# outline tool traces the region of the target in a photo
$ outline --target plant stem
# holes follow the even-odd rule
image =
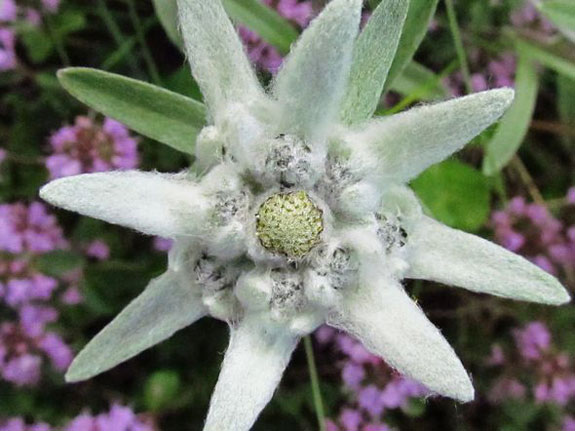
[[[511,161],[511,166],[518,174],[522,181],[525,185],[533,201],[542,206],[546,207],[546,203],[542,195],[534,181],[529,172],[519,157],[516,154]]]
[[[138,15],[134,0],[126,0],[128,4],[130,18],[135,29],[137,38],[142,49],[142,54],[148,70],[151,79],[154,84],[160,86],[162,85],[162,81],[152,55],[149,50],[146,42],[142,24]]]
[[[469,65],[465,54],[465,50],[459,26],[457,20],[456,12],[454,7],[453,0],[445,0],[450,28],[452,35],[463,78],[467,93],[472,93],[471,77]]]
[[[70,58],[66,50],[63,42],[59,34],[55,30],[53,21],[52,17],[49,12],[44,13],[44,18],[48,31],[53,42],[56,50],[59,56],[62,63],[65,67],[69,67],[71,63]]]
[[[105,0],[99,0],[98,5],[98,12],[104,23],[108,29],[118,48],[120,48],[126,43],[126,39],[123,33],[114,18],[107,5]],[[130,66],[133,72],[137,73],[138,69],[138,63],[136,59],[133,55],[131,51],[125,53]]]
[[[311,338],[309,335],[304,338],[304,343],[306,355],[309,371],[311,383],[313,399],[319,428],[319,431],[326,431],[325,422],[325,415],[319,382],[319,379],[316,366]]]

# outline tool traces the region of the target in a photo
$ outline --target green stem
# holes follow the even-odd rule
[[[49,12],[44,13],[44,17],[48,31],[53,42],[56,50],[58,54],[63,65],[67,67],[71,65],[70,58],[66,50],[63,42],[60,36],[56,32],[53,23],[52,17]]]
[[[325,415],[319,382],[319,379],[316,366],[311,338],[309,335],[304,338],[304,343],[307,361],[310,375],[313,399],[319,428],[319,431],[326,431],[325,420]]]
[[[465,54],[465,50],[459,26],[457,20],[456,12],[454,7],[453,0],[445,0],[450,29],[452,34],[453,39],[458,59],[460,63],[461,71],[463,75],[464,83],[466,87],[467,93],[472,93],[471,77],[469,65]]]
[[[98,5],[98,12],[104,23],[108,29],[118,48],[124,47],[126,40],[125,36],[118,25],[109,9],[105,0],[99,0]],[[133,71],[133,72],[137,73],[138,69],[138,64],[137,60],[131,51],[125,53],[129,63],[130,67]]]
[[[143,26],[138,15],[134,0],[127,0],[129,8],[129,15],[136,32],[137,37],[142,49],[142,54],[152,81],[155,85],[162,86],[162,81],[152,55],[148,48],[145,38],[145,34],[143,30]]]

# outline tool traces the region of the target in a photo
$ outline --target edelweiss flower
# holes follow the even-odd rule
[[[332,0],[293,48],[268,94],[261,88],[219,0],[178,0],[181,27],[194,76],[202,88],[210,119],[197,140],[195,170],[173,175],[134,171],[89,174],[59,179],[43,187],[40,195],[54,205],[144,232],[174,239],[167,272],[158,278],[81,352],[66,374],[69,381],[84,380],[105,371],[171,336],[174,332],[207,315],[229,322],[231,338],[207,417],[205,431],[248,430],[271,398],[298,340],[324,323],[348,331],[399,371],[427,386],[431,391],[465,402],[475,397],[470,378],[450,346],[401,286],[404,278],[426,279],[500,296],[556,305],[570,300],[568,294],[554,278],[526,260],[480,238],[449,228],[423,214],[418,200],[405,184],[431,165],[443,160],[497,120],[513,100],[512,89],[489,91],[372,120],[396,48],[407,9],[407,0],[390,0],[378,9],[358,39],[362,0]]]

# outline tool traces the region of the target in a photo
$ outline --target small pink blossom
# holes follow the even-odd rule
[[[132,169],[138,166],[139,160],[137,149],[137,139],[131,136],[127,128],[117,121],[107,118],[100,124],[87,117],[76,117],[75,125],[63,127],[52,135],[50,139],[52,154],[46,158],[46,164],[52,179],[84,173],[89,173],[107,171],[119,169]]]

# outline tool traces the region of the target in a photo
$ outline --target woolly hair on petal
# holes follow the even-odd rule
[[[377,277],[363,280],[358,289],[342,298],[341,306],[328,318],[328,325],[345,330],[360,340],[368,350],[381,357],[391,366],[407,376],[421,383],[433,392],[465,402],[473,401],[474,390],[468,375],[456,354],[437,328],[427,319],[421,310],[408,296],[398,283],[381,274]]]
[[[558,280],[551,275],[524,258],[482,238],[453,229],[427,217],[422,218],[409,233],[408,252],[410,268],[407,276],[411,278],[431,280],[461,287],[472,291],[487,293],[498,296],[539,303],[557,305],[569,302],[570,298],[568,293]]]
[[[230,344],[224,358],[221,372],[212,397],[204,431],[249,431],[260,413],[271,399],[299,339],[285,329],[269,325],[265,317],[261,318],[256,314],[248,314],[236,327],[232,327]]]
[[[441,161],[460,149],[472,139],[500,118],[513,101],[514,91],[510,89],[496,89],[431,105],[418,107],[396,115],[370,121],[358,127],[345,138],[353,152],[358,166],[369,166],[382,183],[393,182],[404,183],[414,178],[428,167]]]
[[[280,130],[297,135],[308,140],[321,140],[326,127],[338,118],[341,99],[348,81],[354,42],[359,30],[362,0],[333,0],[327,5],[319,16],[310,24],[292,50],[274,83],[273,91],[282,107]]]
[[[195,290],[191,283],[184,283],[181,277],[172,271],[168,271],[156,279],[152,280],[144,292],[132,302],[83,349],[73,362],[66,375],[66,380],[71,383],[88,379],[112,368],[170,337],[177,331],[192,324],[206,314],[201,301],[201,294]]]
[[[246,55],[242,44],[233,26],[224,9],[220,0],[177,0],[179,13],[180,27],[185,43],[185,48],[194,76],[200,87],[212,116],[217,124],[218,118],[218,112],[233,102],[244,102],[248,103],[257,99],[264,93]]]
[[[49,203],[71,211],[137,230],[147,234],[171,238],[180,235],[197,235],[205,229],[205,221],[210,209],[210,202],[202,194],[198,186],[189,181],[182,175],[173,175],[135,171],[116,171],[110,172],[80,175],[59,179],[45,185],[40,192],[40,196]]]

